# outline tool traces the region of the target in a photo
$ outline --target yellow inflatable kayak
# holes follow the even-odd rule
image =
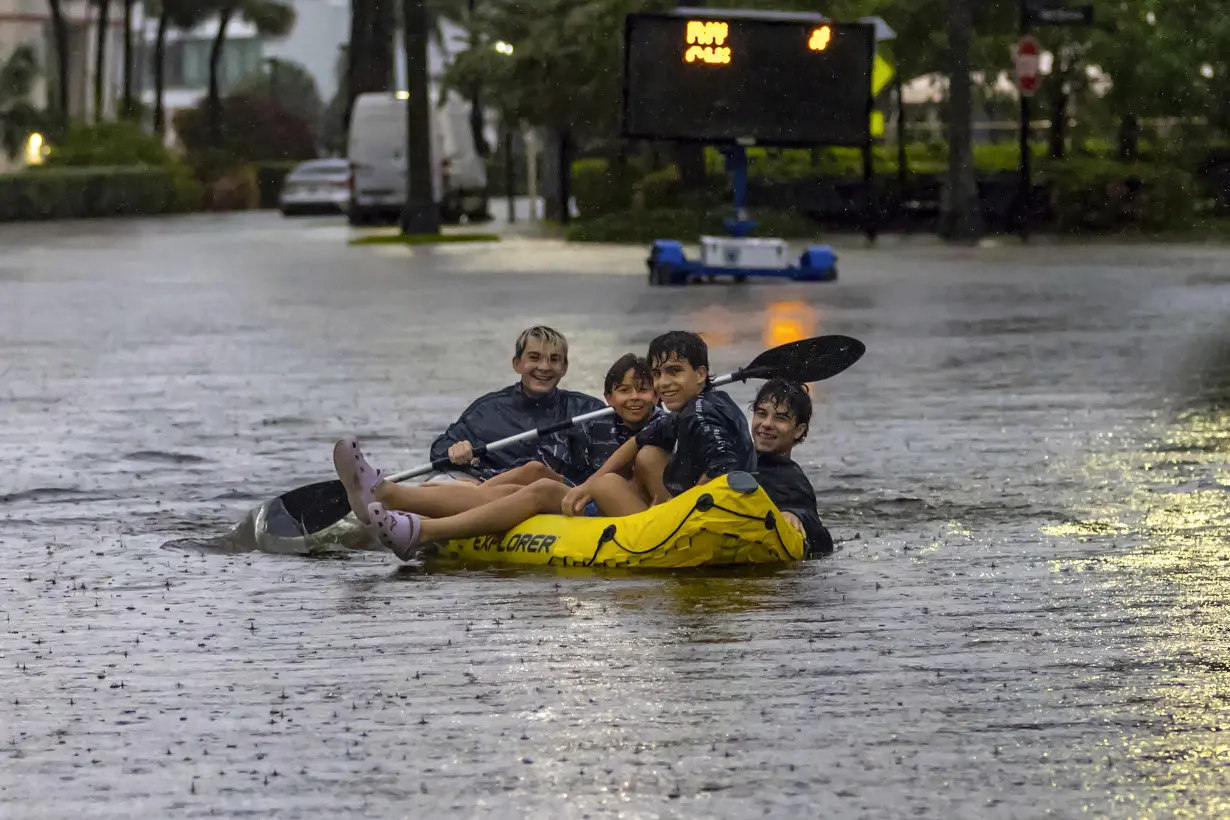
[[[646,511],[626,517],[568,517],[560,515],[536,515],[504,534],[452,540],[427,546],[424,556],[433,561],[453,561],[471,564],[509,564],[545,566],[666,569],[717,566],[790,563],[804,558],[804,538],[790,526],[750,473],[736,472],[716,479]]]

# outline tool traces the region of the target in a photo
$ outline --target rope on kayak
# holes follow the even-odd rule
[[[656,544],[646,549],[638,550],[630,548],[620,543],[616,536],[616,525],[610,525],[603,531],[590,558],[583,562],[580,566],[592,566],[602,546],[609,541],[629,555],[642,556],[653,552],[672,542],[676,533],[684,526],[694,513],[717,509],[741,519],[761,521],[767,530],[772,530],[784,549],[784,542],[777,528],[776,518],[771,511],[763,516],[753,515],[734,510],[715,503],[713,496],[707,493],[700,496],[671,532]]]

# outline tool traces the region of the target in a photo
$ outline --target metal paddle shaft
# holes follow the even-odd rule
[[[751,379],[782,378],[803,383],[825,380],[842,372],[860,359],[866,350],[864,344],[851,336],[829,335],[806,339],[779,346],[763,352],[744,368],[712,379],[712,386],[722,386],[737,381],[745,382]],[[260,517],[267,532],[277,537],[300,537],[321,531],[343,519],[351,512],[345,489],[338,479],[297,488],[269,502]],[[574,425],[613,414],[614,408],[608,407],[476,447],[473,452],[476,457],[568,429]],[[397,483],[454,466],[446,456],[414,468],[388,476],[384,479]]]

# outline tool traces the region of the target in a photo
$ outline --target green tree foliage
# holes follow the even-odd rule
[[[260,74],[250,77],[239,84],[233,91],[237,94],[244,94],[268,100],[287,110],[292,111],[314,125],[318,124],[322,116],[324,105],[314,77],[303,65],[295,61],[277,58],[269,60]]]
[[[317,154],[314,130],[311,124],[301,116],[266,99],[250,94],[235,94],[223,98],[221,102],[220,141],[215,142],[211,137],[207,116],[208,100],[203,100],[196,107],[177,111],[174,118],[175,131],[188,154],[209,155],[218,161],[245,163],[273,160],[302,160],[314,158]]]
[[[1083,137],[1095,136],[1104,143],[1118,137],[1124,153],[1130,155],[1142,121],[1171,117],[1190,122],[1206,119],[1217,137],[1230,138],[1230,18],[1223,0],[1193,0],[1181,4],[1160,0],[1094,0],[1095,26],[1036,26],[1033,33],[1056,59],[1034,104],[1035,115],[1061,124],[1074,115]],[[545,0],[530,13],[523,0],[483,0],[475,9],[475,46],[458,57],[445,75],[446,84],[464,94],[476,85],[483,87],[485,102],[514,118],[537,125],[573,131],[583,141],[606,140],[618,134],[622,63],[622,20],[628,12],[675,7],[664,0]],[[838,21],[880,16],[896,31],[897,38],[879,44],[905,82],[923,75],[949,72],[948,0],[831,0],[817,5],[811,0],[708,0],[706,6],[811,11],[819,10]],[[968,65],[975,79],[973,102],[995,118],[1015,115],[1015,99],[991,87],[999,73],[1012,71],[1012,48],[1019,35],[1018,0],[980,0],[971,4],[973,32]],[[500,39],[515,46],[510,56],[492,48]],[[448,9],[465,0],[433,0]],[[1051,139],[1062,143],[1066,135],[1060,130]]]
[[[611,136],[619,127],[622,61],[622,34],[625,16],[633,11],[667,9],[674,4],[657,0],[546,0],[530,14],[525,6],[513,0],[491,0],[480,5],[475,14],[476,46],[459,55],[446,73],[445,84],[463,93],[477,83],[486,89],[487,100],[509,118],[571,132],[580,139]],[[494,49],[499,40],[513,45],[512,55]]]
[[[212,141],[216,144],[220,143],[221,95],[222,91],[220,73],[221,61],[230,23],[236,16],[253,26],[261,38],[280,38],[288,34],[293,28],[297,14],[292,6],[272,0],[202,0],[216,4],[218,26],[211,47],[209,63],[209,80],[207,100],[207,119]]]

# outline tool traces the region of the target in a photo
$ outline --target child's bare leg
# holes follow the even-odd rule
[[[375,487],[375,499],[389,509],[413,512],[433,518],[444,517],[466,511],[514,493],[520,488],[515,485],[492,486],[488,484],[478,485],[450,482],[427,485],[406,486],[384,481]]]
[[[550,479],[541,479],[527,486],[516,488],[514,492],[489,503],[449,517],[423,520],[422,525],[423,539],[427,541],[437,541],[505,532],[538,513],[557,513],[561,506],[563,498],[568,489],[564,484]]]
[[[542,479],[526,487],[515,488],[514,492],[488,504],[448,517],[429,519],[415,514],[389,511],[378,502],[371,505],[369,514],[380,541],[403,560],[413,557],[420,544],[506,532],[536,514],[559,511],[568,488],[563,484],[549,479]]]
[[[671,455],[659,447],[651,446],[646,446],[639,449],[636,456],[633,479],[642,489],[649,499],[651,504],[658,504],[663,503],[671,498],[671,494],[664,485],[664,471]]]
[[[633,484],[614,473],[609,473],[595,480],[590,487],[593,500],[603,516],[617,517],[645,511],[650,505]]]
[[[562,481],[562,477],[541,462],[533,461],[504,472],[484,482],[483,486],[499,486],[510,484],[521,486],[527,486],[538,480],[545,478]]]

